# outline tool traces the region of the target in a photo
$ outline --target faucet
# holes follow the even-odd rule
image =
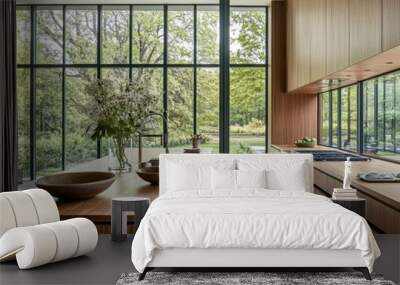
[[[165,148],[165,152],[169,154],[168,141],[168,122],[167,117],[165,113],[159,113],[153,112],[151,111],[149,115],[145,117],[140,127],[139,128],[139,136],[138,155],[138,159],[140,164],[142,161],[142,138],[145,137],[160,137],[161,139],[161,145]],[[143,134],[143,133],[145,129],[143,125],[145,123],[147,119],[156,116],[161,117],[163,124],[163,130],[164,128],[163,134]]]

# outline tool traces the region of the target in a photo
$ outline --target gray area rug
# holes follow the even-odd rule
[[[393,282],[385,280],[380,276],[373,275],[373,281],[366,280],[360,272],[320,272],[316,273],[310,272],[233,272],[148,272],[144,280],[138,282],[138,273],[133,273],[123,274],[116,283],[118,285],[132,285],[141,284],[139,285],[154,284],[160,285],[167,284],[175,285],[192,284],[234,285],[239,284],[265,284],[269,285],[282,284],[288,285],[307,284],[325,284],[330,285],[365,284],[394,285]]]

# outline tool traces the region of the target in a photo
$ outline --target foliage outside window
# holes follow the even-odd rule
[[[332,106],[331,110],[332,130],[332,135],[331,133],[332,138],[331,142],[333,146],[337,147],[338,145],[338,134],[339,129],[338,125],[339,115],[339,109],[338,111],[339,104],[338,99],[339,101],[339,94],[338,90],[333,90],[331,93],[331,102]]]
[[[169,118],[169,141],[171,146],[181,148],[189,145],[191,135],[196,132],[206,137],[203,147],[209,147],[215,152],[219,152],[219,79],[220,23],[219,5],[48,5],[17,6],[17,73],[19,154],[18,159],[20,178],[32,178],[68,168],[106,154],[106,145],[102,140],[98,143],[91,141],[86,131],[93,118],[81,111],[81,105],[91,104],[84,87],[92,78],[137,82],[144,77],[149,78],[149,88],[159,94],[159,104],[154,111],[163,112],[166,105]],[[231,7],[231,41],[230,82],[231,96],[230,105],[231,121],[230,138],[231,152],[254,152],[265,148],[266,49],[266,26],[267,18],[266,7],[235,7]],[[149,142],[145,146],[159,146],[158,142]]]
[[[330,127],[329,121],[330,115],[330,109],[329,104],[330,101],[329,96],[330,98],[329,92],[325,92],[325,93],[320,94],[320,138],[319,143],[323,145],[329,145]]]
[[[363,122],[364,132],[364,153],[370,155],[400,161],[400,72],[395,72],[364,82],[364,118]]]
[[[352,151],[357,151],[357,86],[354,85],[349,87],[343,88],[341,90],[341,148]]]

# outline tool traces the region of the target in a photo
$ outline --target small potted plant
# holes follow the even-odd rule
[[[126,156],[125,150],[132,138],[138,131],[143,119],[150,114],[152,109],[154,109],[157,103],[158,97],[153,93],[148,91],[147,85],[150,81],[145,75],[141,78],[134,82],[117,83],[107,79],[91,81],[86,87],[86,92],[93,99],[88,111],[90,116],[94,119],[94,123],[87,129],[91,131],[91,138],[96,140],[107,138],[109,142],[109,158],[108,167],[110,171],[119,172],[126,172],[131,170],[131,166]]]
[[[191,136],[192,148],[194,149],[198,149],[201,142],[203,141],[204,137],[200,134],[194,134]]]

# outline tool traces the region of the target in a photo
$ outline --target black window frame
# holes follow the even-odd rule
[[[220,4],[128,4],[34,4],[17,4],[17,9],[26,8],[30,10],[30,26],[31,30],[30,49],[30,63],[17,64],[17,69],[30,69],[30,75],[30,180],[35,180],[37,176],[36,169],[36,103],[36,88],[35,84],[36,78],[35,70],[42,68],[60,68],[62,72],[62,145],[61,170],[66,170],[66,92],[65,81],[67,68],[91,68],[96,69],[97,78],[101,79],[101,72],[103,68],[129,68],[129,79],[132,79],[132,69],[137,68],[159,68],[163,70],[163,113],[167,117],[168,109],[168,84],[167,80],[168,68],[193,68],[194,85],[197,81],[197,68],[218,68],[220,73],[220,97],[219,102],[220,106],[219,123],[219,149],[220,153],[229,152],[229,93],[230,83],[221,84],[222,72],[228,73],[228,79],[230,68],[253,67],[265,69],[265,152],[268,152],[268,68],[269,64],[268,53],[269,44],[268,40],[269,18],[267,5],[230,5],[228,1],[221,1]],[[212,6],[219,7],[220,23],[220,36],[230,30],[226,25],[230,17],[230,8],[256,8],[265,9],[265,63],[247,64],[234,64],[229,61],[229,34],[228,41],[220,39],[220,46],[219,53],[220,59],[219,63],[207,64],[197,62],[197,8],[203,6]],[[146,7],[144,6],[162,7],[164,24],[163,53],[163,62],[159,64],[143,64],[133,63],[132,54],[132,16],[134,7]],[[66,64],[66,34],[65,27],[67,7],[97,7],[97,30],[96,63],[86,64]],[[129,7],[129,47],[128,64],[107,64],[101,62],[102,46],[101,34],[102,8],[109,6],[120,6]],[[61,7],[63,24],[63,39],[62,64],[36,64],[36,8],[43,7]],[[193,6],[194,31],[193,36],[193,63],[175,64],[168,63],[168,10],[169,6]],[[197,133],[197,86],[193,90],[193,132]],[[101,158],[101,141],[97,141],[97,158]],[[166,131],[166,124],[164,124],[164,134]],[[220,60],[227,57],[228,60]],[[227,13],[228,17],[223,17]]]
[[[364,115],[365,106],[364,105],[365,101],[364,94],[364,85],[366,81],[374,81],[374,103],[375,107],[374,118],[375,123],[374,128],[377,129],[377,120],[378,116],[377,113],[378,103],[377,99],[378,95],[378,85],[377,81],[382,77],[400,72],[400,69],[396,69],[370,78],[324,92],[318,93],[318,144],[321,145],[364,156],[400,164],[400,161],[376,155],[373,155],[366,153],[365,138],[364,128],[366,119]],[[341,113],[342,107],[342,90],[351,87],[356,85],[357,99],[357,124],[356,122],[357,130],[357,150],[355,151],[343,148],[342,146],[341,139],[342,127],[341,129],[342,121]],[[329,144],[323,144],[321,137],[322,120],[321,103],[321,95],[329,91],[329,108],[330,112],[329,117]],[[338,105],[338,146],[334,146],[332,143],[332,127],[331,129],[332,121],[332,92],[337,91],[339,96]],[[392,152],[394,154],[400,154],[400,150],[396,152],[396,139],[395,137],[394,151],[385,149],[384,151]],[[391,131],[395,133],[400,128],[395,122],[393,123],[394,129]],[[384,83],[387,80],[383,79]],[[400,97],[400,94],[396,95]],[[384,94],[385,90],[383,90]],[[383,106],[384,110],[385,106]]]

